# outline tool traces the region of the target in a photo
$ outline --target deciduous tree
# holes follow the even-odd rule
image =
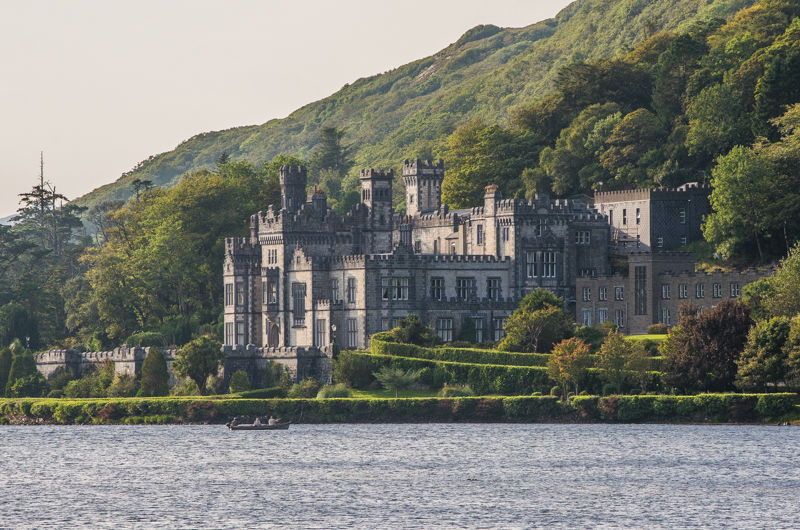
[[[210,376],[218,372],[224,359],[224,355],[222,351],[220,342],[206,335],[192,341],[179,350],[172,365],[176,375],[180,377],[188,377],[196,384],[202,395],[205,395],[207,382]]]
[[[579,392],[579,384],[581,379],[592,364],[589,348],[582,340],[573,337],[559,343],[553,348],[552,355],[547,364],[547,372],[549,377],[560,384],[564,390],[564,397],[568,394],[570,384],[574,385],[576,396]]]

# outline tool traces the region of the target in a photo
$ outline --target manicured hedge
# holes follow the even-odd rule
[[[378,355],[403,357],[472,364],[488,364],[512,366],[545,367],[552,354],[530,353],[516,353],[474,348],[459,348],[443,347],[427,348],[414,345],[389,342],[381,340],[381,334],[376,334],[371,337],[371,353]],[[660,371],[663,363],[663,357],[652,357],[651,371]]]
[[[286,398],[286,391],[280,387],[271,387],[273,388],[258,389],[231,394],[231,398],[240,399],[261,399],[282,398]]]
[[[65,424],[108,423],[166,423],[178,421],[224,423],[234,416],[273,416],[298,423],[353,422],[396,422],[419,421],[429,422],[496,421],[546,422],[557,421],[648,422],[680,421],[685,422],[752,422],[776,419],[791,411],[797,401],[797,394],[706,394],[697,396],[580,396],[563,402],[555,397],[485,397],[382,399],[237,399],[127,398],[80,400],[47,399],[27,400],[11,399],[0,401],[0,423],[25,418],[32,421],[40,419]]]

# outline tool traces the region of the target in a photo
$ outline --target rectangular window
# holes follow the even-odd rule
[[[356,301],[356,278],[347,278],[347,302],[353,305]]]
[[[357,320],[353,318],[354,319],[347,319],[347,345],[349,349],[353,349],[357,348],[358,344],[357,324]]]
[[[591,288],[589,287],[584,287],[583,290],[583,301],[591,301]]]
[[[317,319],[315,325],[316,337],[316,345],[319,349],[328,345],[326,340],[327,332],[327,320],[321,319]]]
[[[231,345],[235,344],[234,329],[234,323],[225,323],[225,344]]]
[[[586,245],[590,244],[590,239],[591,231],[576,231],[576,236],[575,240],[576,244],[582,245]]]
[[[608,310],[605,308],[600,308],[602,309],[598,309],[598,324],[602,324],[608,320]]]
[[[233,292],[233,288],[234,288],[233,284],[226,284],[225,287],[225,306],[229,306],[233,305],[233,298],[234,300]]]
[[[457,253],[456,250],[456,244],[457,243],[453,242],[451,244],[451,254],[455,255]]]
[[[505,335],[504,328],[504,318],[494,318],[493,321],[494,341],[498,342],[503,339]]]
[[[646,266],[635,266],[635,289],[634,293],[635,297],[634,303],[635,315],[643,315],[647,314],[647,297]]]
[[[236,286],[236,295],[237,305],[244,305],[245,301],[244,283],[237,283]]]
[[[527,278],[532,278],[536,277],[537,273],[536,268],[536,252],[526,252],[526,274]]]
[[[437,318],[437,333],[443,342],[452,342],[453,338],[453,318]]]
[[[686,212],[685,208],[680,208],[679,211],[679,220],[680,224],[686,224]]]
[[[730,296],[731,298],[735,298],[739,296],[739,284],[737,283],[731,283],[730,286]]]
[[[592,326],[591,321],[592,321],[591,317],[591,313],[592,313],[591,309],[583,309],[582,312],[582,322],[584,326]]]
[[[615,300],[620,301],[624,300],[624,286],[615,286]]]
[[[683,246],[687,245],[687,237],[685,236],[681,236],[681,246]]]
[[[663,237],[658,237],[657,240],[657,247],[659,248],[663,248]]]
[[[235,345],[245,345],[245,322],[236,322],[236,340]]]
[[[600,287],[599,290],[599,300],[602,301],[607,301],[607,288],[605,287]]]
[[[617,327],[622,328],[624,327],[624,310],[619,309],[615,309],[615,318],[614,322]]]
[[[390,278],[381,278],[381,299],[385,301],[390,299],[390,291],[391,291],[389,283]]]
[[[543,262],[543,269],[542,276],[545,278],[556,278],[556,252],[542,252]]]
[[[639,235],[637,235],[636,248],[640,248],[640,246],[641,240],[640,242],[641,236]]]
[[[538,219],[537,227],[536,232],[536,236],[540,237],[542,234],[543,227],[544,223],[544,219]]]
[[[664,308],[662,310],[662,316],[661,323],[666,325],[669,326],[671,325],[670,320],[670,309]]]
[[[382,318],[381,321],[381,331],[388,331],[391,329],[390,326],[390,320],[392,319],[386,318]]]
[[[679,298],[683,299],[688,298],[688,286],[685,284],[680,284],[679,287]]]
[[[696,298],[704,298],[704,284],[696,284]]]
[[[622,211],[622,223],[623,225],[627,225],[627,211],[628,210],[624,209]]]
[[[476,241],[478,245],[482,245],[483,243],[483,226],[481,225],[477,225],[476,228]]]
[[[337,302],[340,300],[339,295],[339,280],[335,278],[331,280],[331,299],[333,302]]]
[[[475,285],[475,278],[457,278],[456,283],[456,295],[459,300],[467,300],[474,297]]]
[[[613,210],[609,210],[609,224],[613,226],[614,221],[614,217],[613,215],[614,211]]]
[[[475,341],[478,343],[483,342],[484,338],[483,339],[484,319],[482,318],[473,318],[475,326]]]
[[[501,293],[501,278],[487,278],[487,295],[490,300],[499,300]]]
[[[415,242],[415,252],[417,253],[421,252],[421,242],[422,241],[418,240],[416,241]]]
[[[438,254],[438,239],[433,241],[433,254]]]
[[[408,300],[409,290],[409,278],[391,278],[392,288],[392,300]]]
[[[722,297],[722,293],[721,284],[717,283],[713,283],[713,296],[714,298],[718,298]]]
[[[640,208],[636,208],[636,224],[639,225],[641,221]]]
[[[431,299],[439,301],[443,299],[444,289],[443,282],[443,278],[431,278]]]
[[[663,285],[662,286],[662,299],[669,299],[670,297],[670,285],[666,284],[665,284]]]
[[[293,314],[293,326],[301,326],[305,325],[305,307],[306,285],[305,283],[293,283],[292,286]]]
[[[278,304],[277,282],[275,281],[267,281],[267,304]]]

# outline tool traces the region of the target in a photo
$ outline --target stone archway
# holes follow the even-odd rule
[[[280,347],[280,330],[278,324],[272,324],[269,331],[268,338],[268,347]]]

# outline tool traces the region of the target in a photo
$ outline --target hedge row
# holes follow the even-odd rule
[[[525,422],[578,421],[630,422],[635,421],[738,421],[751,422],[777,418],[791,411],[797,400],[797,394],[710,394],[695,396],[613,396],[609,397],[583,396],[564,402],[551,396],[535,397],[370,399],[272,399],[268,400],[228,399],[208,400],[201,398],[190,400],[170,398],[125,398],[73,401],[48,399],[34,400],[5,400],[0,403],[0,413],[7,422],[9,416],[52,421],[63,424],[108,423],[163,423],[171,420],[178,421],[224,423],[234,416],[274,416],[299,423],[429,421],[442,422],[467,421],[521,421]]]
[[[373,335],[371,339],[371,353],[378,355],[393,356],[472,364],[488,364],[512,366],[545,367],[552,355],[537,353],[516,353],[485,349],[441,347],[429,348],[408,344],[385,342],[377,335]],[[652,357],[651,371],[660,371],[663,363],[663,357]]]
[[[369,358],[376,370],[383,366],[389,366],[409,370],[420,370],[420,383],[438,388],[447,384],[451,386],[468,384],[478,395],[495,394],[528,394],[537,391],[547,394],[554,383],[548,377],[546,368],[533,366],[518,366],[466,363],[433,360],[395,356],[378,355],[367,353],[351,352],[351,355],[363,356]],[[578,387],[593,394],[600,394],[605,383],[600,377],[598,369],[589,369]],[[648,389],[655,390],[661,388],[661,373],[651,371]],[[623,387],[624,392],[636,387],[630,381],[626,381]]]

